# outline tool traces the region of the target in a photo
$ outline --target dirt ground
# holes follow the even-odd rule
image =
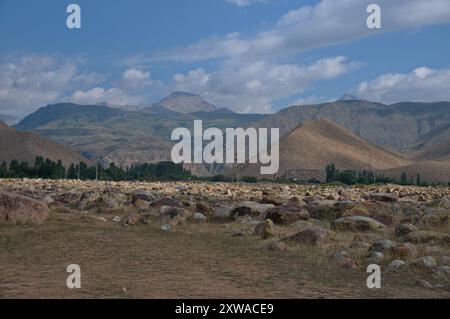
[[[0,298],[450,298],[450,293],[444,290],[419,288],[414,284],[421,274],[409,272],[382,274],[382,289],[371,290],[366,287],[367,275],[363,266],[358,270],[346,270],[329,258],[330,252],[321,248],[294,247],[286,251],[270,251],[253,236],[232,237],[233,225],[214,224],[200,225],[189,224],[181,226],[172,232],[164,232],[155,224],[127,227],[81,217],[59,217],[41,225],[0,225]],[[66,287],[66,267],[70,264],[77,264],[81,266],[82,288],[71,290]]]

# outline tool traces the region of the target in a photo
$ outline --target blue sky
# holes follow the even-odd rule
[[[148,105],[174,90],[183,90],[199,94],[218,106],[230,108],[238,112],[274,112],[291,104],[316,103],[332,100],[348,92],[360,97],[387,103],[402,101],[429,101],[450,100],[450,0],[380,0],[376,1],[352,0],[293,1],[289,0],[77,0],[68,1],[56,0],[27,1],[23,0],[0,0],[0,113],[21,117],[43,105],[66,101],[84,104],[106,102],[113,105]],[[369,30],[366,25],[366,5],[376,2],[382,7],[382,30]],[[82,29],[70,31],[66,26],[66,6],[71,3],[79,4],[82,11]]]

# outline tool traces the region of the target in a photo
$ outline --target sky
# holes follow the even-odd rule
[[[219,107],[227,107],[240,113],[272,113],[290,105],[318,103],[335,100],[347,92],[359,98],[390,104],[402,101],[450,101],[450,0],[296,0],[70,0],[0,0],[0,114],[23,117],[43,106],[63,102],[86,104],[108,103],[114,105],[148,106],[173,91],[184,91],[198,94]],[[73,2],[81,7],[81,29],[68,29],[66,7]],[[367,5],[377,3],[381,9],[381,29],[367,29]]]

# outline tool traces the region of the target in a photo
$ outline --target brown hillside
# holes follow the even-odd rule
[[[436,132],[431,132],[435,134],[429,134],[422,139],[413,149],[415,153],[414,159],[418,161],[424,161],[428,160],[437,161],[450,161],[450,126],[446,126]]]
[[[443,160],[450,161],[450,136],[449,138],[438,141],[427,148],[416,157],[419,160]]]
[[[403,167],[399,167],[381,171],[379,173],[389,176],[395,177],[399,178],[403,172],[407,174],[408,181],[413,180],[411,181],[416,182],[416,178],[419,173],[422,181],[425,181],[429,183],[446,183],[450,182],[450,161],[422,161],[420,162],[414,163]]]
[[[0,122],[0,162],[4,161],[9,164],[11,160],[15,159],[21,162],[26,162],[30,165],[34,165],[35,159],[37,156],[41,156],[56,161],[60,159],[67,168],[72,163],[77,163],[81,161],[88,163],[90,162],[80,154],[52,141],[43,138],[32,133],[18,131],[8,126],[2,122]]]
[[[408,165],[412,163],[411,161],[402,156],[383,149],[355,135],[346,129],[328,120],[321,119],[306,122],[281,138],[280,145],[280,169],[278,175],[282,175],[288,172],[292,176],[296,176],[299,172],[299,177],[303,179],[322,177],[325,168],[328,164],[333,163],[340,169],[365,170],[383,170]],[[256,166],[252,166],[241,167],[240,175],[255,175],[255,172],[259,171]]]

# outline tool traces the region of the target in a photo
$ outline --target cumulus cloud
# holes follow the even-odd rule
[[[137,69],[132,68],[127,70],[122,74],[122,78],[121,85],[126,88],[133,89],[140,89],[145,88],[150,86],[153,82],[151,79],[150,72],[148,71]]]
[[[304,92],[317,81],[330,80],[347,73],[360,65],[348,61],[343,57],[339,56],[320,60],[308,65],[282,64],[275,64],[264,61],[255,62],[243,65],[230,62],[224,64],[221,69],[215,72],[208,73],[201,68],[190,71],[185,74],[178,74],[174,76],[174,89],[194,92],[203,96],[215,104],[221,106],[226,106],[238,112],[244,113],[257,112],[268,113],[273,111],[272,106],[274,101]]]
[[[377,0],[382,9],[382,23],[383,29],[379,31],[369,30],[366,25],[367,14],[366,9],[373,0],[323,0],[313,6],[303,6],[287,13],[270,29],[250,37],[237,33],[233,33],[220,37],[210,37],[180,48],[175,48],[148,56],[141,55],[133,57],[124,62],[129,63],[146,63],[159,60],[192,61],[215,59],[263,59],[296,54],[305,50],[346,42],[380,33],[413,27],[419,27],[450,22],[450,0],[431,0],[427,1],[419,0]],[[233,2],[243,5],[250,3],[246,0],[237,0]]]
[[[0,64],[0,113],[19,116],[35,110],[37,107],[59,100],[68,86],[77,76],[77,68],[75,64],[71,63],[60,63],[55,59],[51,57],[33,56],[21,57],[15,62]],[[84,81],[91,76],[85,75],[82,77],[78,77],[76,81]]]
[[[132,68],[126,70],[122,73],[121,78],[113,84],[113,86],[109,88],[101,87],[95,87],[88,90],[78,90],[68,97],[71,102],[79,104],[91,104],[106,103],[115,106],[141,106],[151,102],[153,95],[164,90],[164,85],[160,81],[152,80],[150,71],[141,69]]]
[[[138,105],[143,102],[143,98],[139,96],[132,96],[128,94],[122,90],[117,88],[113,88],[107,89],[101,87],[97,87],[86,91],[77,91],[70,96],[69,100],[74,103],[84,105],[90,105],[100,103],[105,103],[118,106],[123,105]]]
[[[104,75],[99,73],[94,72],[92,73],[83,73],[76,76],[75,76],[73,80],[77,86],[84,88],[92,87],[93,86],[98,85],[104,82],[106,79]]]
[[[420,67],[409,73],[403,74],[399,73],[385,74],[378,77],[373,80],[364,82],[358,86],[357,93],[359,97],[368,99],[373,101],[377,101],[385,103],[394,103],[404,101],[423,102],[442,101],[446,101],[450,100],[450,92],[449,88],[450,78],[450,69],[432,69],[425,67]]]
[[[48,56],[24,56],[0,64],[0,114],[21,117],[27,115],[44,105],[66,101],[82,104],[95,104],[105,102],[112,105],[138,105],[149,103],[153,97],[152,93],[158,92],[162,86],[161,82],[152,80],[149,71],[138,69],[129,69],[124,71],[119,79],[109,87],[100,86],[107,78],[102,74],[94,72],[88,73],[79,71],[77,63]]]

